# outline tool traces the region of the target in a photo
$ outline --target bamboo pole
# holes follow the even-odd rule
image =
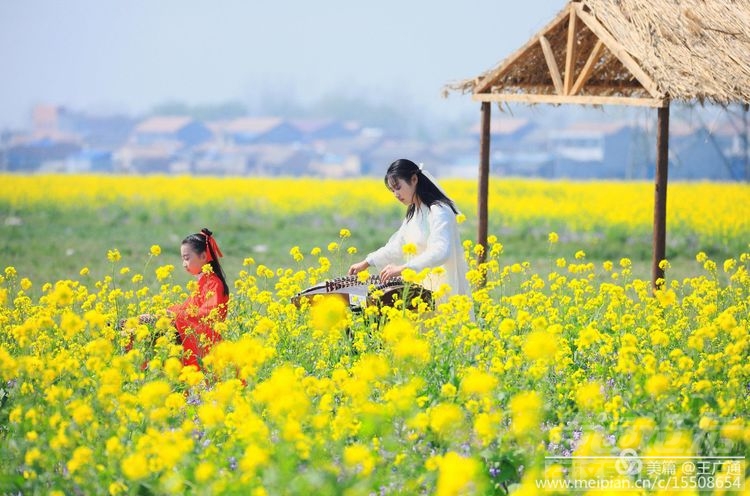
[[[653,235],[652,284],[654,291],[664,284],[664,270],[660,265],[661,261],[666,259],[666,213],[668,166],[669,118],[669,105],[658,108],[657,127],[657,150],[655,180],[654,218]]]

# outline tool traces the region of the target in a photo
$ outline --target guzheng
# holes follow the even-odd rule
[[[299,307],[304,301],[309,300],[318,295],[340,299],[354,309],[366,305],[393,306],[397,300],[404,299],[409,307],[412,308],[411,301],[418,296],[426,303],[432,304],[431,292],[420,285],[405,283],[401,277],[392,278],[383,283],[378,276],[373,275],[362,281],[355,275],[349,275],[327,280],[300,292],[292,298],[292,302]]]

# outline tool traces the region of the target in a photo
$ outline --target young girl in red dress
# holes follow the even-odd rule
[[[221,340],[221,335],[214,330],[214,324],[226,319],[229,290],[224,272],[218,259],[223,256],[210,229],[204,228],[201,232],[189,235],[181,243],[182,264],[186,271],[198,278],[198,288],[186,301],[168,308],[174,316],[174,323],[184,350],[182,361],[184,365],[193,365],[200,369],[200,361],[210,350],[215,343]],[[204,271],[203,266],[210,264],[211,271]]]

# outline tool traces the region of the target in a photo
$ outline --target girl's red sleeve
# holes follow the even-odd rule
[[[224,319],[226,312],[226,304],[229,297],[225,294],[223,284],[217,276],[207,278],[201,292],[203,299],[200,306],[193,310],[196,313],[192,315],[198,319],[202,319],[209,316],[214,309],[218,308],[220,312],[220,317]]]

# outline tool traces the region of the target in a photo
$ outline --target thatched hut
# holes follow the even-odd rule
[[[536,104],[631,105],[658,108],[656,182],[655,187],[653,259],[652,277],[655,285],[665,275],[658,263],[665,258],[667,159],[670,101],[677,101],[726,104],[737,102],[747,105],[750,100],[750,0],[571,0],[551,21],[518,50],[494,67],[476,77],[447,85],[445,92],[471,93],[473,100],[482,102],[482,126],[479,174],[479,224],[478,243],[486,246],[487,228],[487,200],[489,164],[489,130],[491,102]]]

